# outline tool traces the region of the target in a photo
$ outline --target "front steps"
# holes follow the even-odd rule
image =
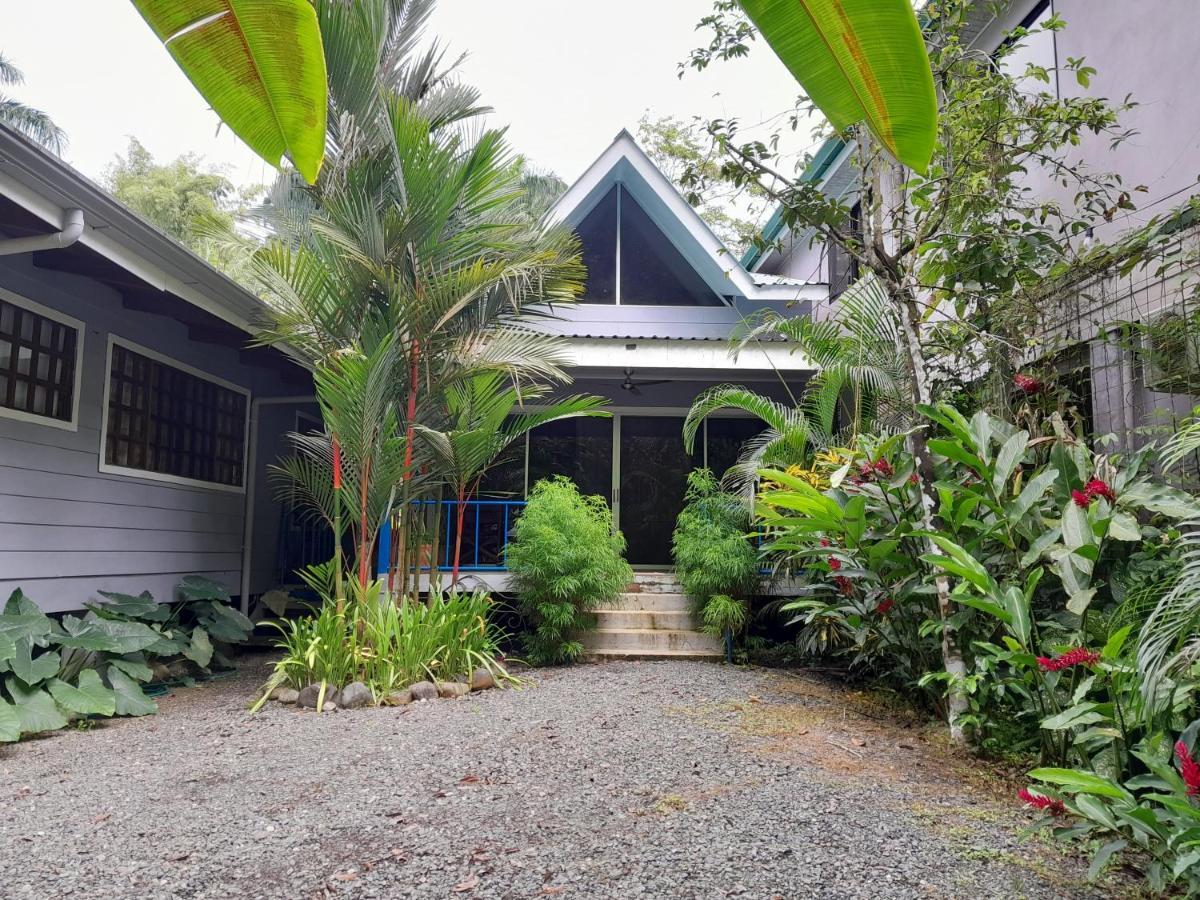
[[[689,603],[673,575],[662,573],[640,573],[615,605],[594,610],[597,620],[597,628],[582,637],[587,659],[722,658],[724,653],[721,641],[698,630],[690,612]]]

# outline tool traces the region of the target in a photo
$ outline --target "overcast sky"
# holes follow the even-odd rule
[[[484,101],[496,109],[494,123],[509,125],[513,147],[569,181],[574,180],[624,126],[633,131],[642,114],[739,118],[747,127],[790,107],[795,93],[792,78],[763,44],[746,60],[716,64],[705,72],[677,78],[677,64],[701,39],[693,25],[710,10],[711,0],[610,0],[604,3],[565,3],[559,0],[441,0],[430,30],[454,52],[469,54],[461,69],[465,78],[481,88]],[[0,17],[0,51],[26,73],[26,84],[11,91],[17,98],[48,111],[69,134],[68,161],[95,180],[134,134],[162,161],[191,150],[228,169],[229,176],[241,185],[269,181],[269,169],[219,124],[127,0],[44,0],[22,3],[9,1]],[[806,149],[813,143],[807,130],[793,140],[794,149]]]

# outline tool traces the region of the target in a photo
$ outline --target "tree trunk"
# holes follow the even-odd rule
[[[456,512],[456,528],[454,554],[451,581],[451,588],[457,587],[459,575],[461,546],[464,524],[466,487],[460,487],[457,497]]]
[[[952,741],[960,745],[968,744],[968,736],[957,720],[970,708],[963,685],[966,674],[966,667],[956,630],[949,620],[954,610],[950,593],[949,580],[943,573],[935,577],[939,617],[942,625],[942,654],[944,669],[952,677],[947,692],[947,719]],[[931,404],[932,396],[927,373],[927,363],[920,340],[921,315],[919,306],[909,288],[891,289],[891,296],[897,312],[910,367],[912,395],[915,404]],[[924,431],[918,429],[909,436],[909,443],[917,464],[920,481],[922,515],[921,528],[933,534],[943,531],[942,523],[936,513],[937,501],[933,458]],[[941,553],[940,548],[930,539],[926,539],[928,553]]]
[[[372,541],[368,531],[368,511],[369,481],[371,470],[371,460],[369,457],[363,464],[360,487],[360,491],[359,576],[360,586],[365,590],[368,584],[368,579]]]

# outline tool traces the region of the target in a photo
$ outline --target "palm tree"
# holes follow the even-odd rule
[[[0,123],[24,135],[60,157],[65,151],[68,141],[65,131],[56,124],[47,113],[27,105],[0,91]],[[24,74],[9,60],[0,53],[0,86],[14,86],[24,83]]]
[[[497,463],[512,444],[537,427],[557,420],[579,416],[609,416],[599,408],[608,402],[605,397],[577,395],[540,405],[527,411],[520,411],[524,405],[546,395],[546,386],[520,387],[501,373],[492,371],[478,374],[449,386],[444,393],[449,427],[443,430],[417,426],[456,501],[456,530],[451,583],[457,585],[466,500],[477,492],[483,476]]]
[[[782,468],[806,462],[811,450],[835,444],[853,444],[858,434],[875,429],[900,430],[909,426],[913,410],[904,400],[907,374],[896,350],[898,340],[897,323],[878,281],[870,275],[853,284],[839,299],[834,317],[816,322],[807,316],[787,318],[769,309],[746,322],[732,340],[735,355],[756,342],[786,340],[818,368],[799,400],[791,405],[770,399],[740,385],[718,385],[697,396],[685,420],[684,436],[689,452],[702,421],[717,410],[728,408],[742,410],[762,420],[769,427],[746,444],[737,463],[726,475],[726,484],[736,491],[755,481],[757,469],[767,465]],[[838,429],[838,422],[848,418],[847,426]]]

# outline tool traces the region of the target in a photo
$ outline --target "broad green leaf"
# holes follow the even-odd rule
[[[1006,440],[998,452],[994,466],[993,481],[993,489],[997,497],[1003,497],[1008,482],[1017,466],[1023,457],[1030,437],[1026,431],[1018,431]]]
[[[1058,476],[1058,469],[1050,468],[1042,471],[1032,478],[1024,487],[1019,495],[1008,507],[1008,515],[1015,521],[1019,520],[1035,505],[1040,502],[1046,492],[1054,483]]]
[[[102,618],[92,611],[83,620],[73,616],[64,616],[63,625],[68,634],[57,637],[58,643],[65,647],[120,654],[136,652],[148,648],[163,638],[162,634],[144,623]]]
[[[1100,704],[1089,702],[1077,704],[1055,715],[1042,719],[1041,728],[1047,730],[1056,731],[1083,725],[1088,725],[1103,721],[1108,721],[1108,717],[1101,712],[1097,712]]]
[[[21,732],[30,734],[57,730],[65,727],[68,723],[50,695],[40,688],[27,687],[10,677],[6,683],[6,687],[15,704],[15,711],[19,721]]]
[[[1067,610],[1076,615],[1082,616],[1090,604],[1097,591],[1094,587],[1074,592],[1069,598],[1066,605]]]
[[[1019,640],[1023,647],[1028,647],[1031,631],[1031,621],[1030,604],[1024,592],[1016,585],[1008,587],[1004,594],[1005,608],[1009,618],[1009,626],[1013,633]]]
[[[937,106],[931,69],[920,28],[910,0],[740,0],[742,7],[768,43],[800,83],[805,92],[839,132],[863,120],[883,146],[901,162],[918,172],[927,171],[936,140]]]
[[[14,706],[0,697],[0,743],[18,741],[21,733],[20,719]]]
[[[200,604],[196,610],[197,619],[204,625],[213,638],[230,643],[236,643],[245,641],[254,628],[253,622],[238,610],[229,604],[214,600],[207,604]]]
[[[1022,567],[1028,567],[1041,558],[1042,554],[1056,542],[1061,535],[1061,529],[1054,527],[1041,533],[1031,544],[1029,548],[1022,557],[1020,563]]]
[[[1063,513],[1061,524],[1064,544],[1069,550],[1075,550],[1092,542],[1093,536],[1086,509],[1069,500]]]
[[[10,669],[23,682],[31,687],[56,675],[61,664],[61,655],[56,652],[41,652],[34,656],[33,647],[29,639],[25,638],[14,642],[16,651],[10,662]]]
[[[211,579],[196,575],[189,575],[182,578],[176,589],[185,600],[218,600],[228,604],[230,598],[229,589],[223,584]]]
[[[260,156],[277,167],[286,154],[309,183],[315,183],[324,155],[327,107],[327,79],[323,46],[316,10],[310,0],[132,0],[134,5],[199,92],[223,121]]]
[[[1006,609],[991,600],[971,595],[964,594],[955,597],[955,601],[963,605],[978,609],[989,614],[1010,627],[1012,623],[1011,617]]]
[[[1110,520],[1108,531],[1108,536],[1116,540],[1136,542],[1141,541],[1141,531],[1135,518],[1127,512],[1115,511]]]
[[[1100,847],[1094,855],[1088,870],[1087,876],[1089,880],[1095,880],[1114,854],[1124,849],[1128,846],[1127,842],[1121,838],[1109,842]]]
[[[136,681],[147,682],[153,677],[153,673],[149,666],[139,659],[126,659],[114,658],[108,660],[109,666],[117,668]]]
[[[1200,518],[1200,504],[1190,495],[1185,492],[1167,485],[1143,481],[1129,486],[1117,499],[1118,506],[1136,509],[1144,509],[1176,518]]]
[[[7,663],[15,656],[17,651],[15,641],[7,634],[0,631],[0,672],[4,671],[8,668]]]
[[[963,464],[977,473],[983,474],[985,467],[983,461],[956,441],[947,439],[930,439],[928,443],[929,448],[934,452],[956,462]]]
[[[58,678],[51,680],[46,687],[60,707],[82,715],[91,715],[112,716],[116,708],[115,696],[111,690],[104,686],[97,672],[91,669],[84,669],[77,678],[78,684],[74,686]]]
[[[1112,812],[1102,800],[1087,794],[1079,794],[1073,800],[1074,805],[1078,811],[1088,818],[1119,834],[1119,825]]]
[[[201,627],[197,626],[192,631],[190,645],[183,651],[183,655],[194,662],[203,669],[207,668],[213,653],[213,648],[206,631]]]
[[[1102,657],[1111,660],[1115,659],[1119,657],[1124,644],[1132,629],[1133,625],[1126,625],[1115,632],[1109,637],[1102,650]]]
[[[117,592],[97,591],[108,602],[101,604],[88,604],[88,608],[101,615],[114,614],[125,617],[145,619],[158,622],[164,621],[170,616],[170,609],[168,605],[158,603],[148,591],[136,596]]]
[[[157,712],[157,704],[145,695],[138,684],[120,669],[110,666],[106,675],[115,695],[115,710],[117,715],[128,716],[141,716]]]
[[[958,565],[961,571],[957,572],[984,593],[994,592],[996,586],[994,581],[983,565],[962,547],[949,539],[939,535],[934,534],[929,536],[932,541],[947,553]]]
[[[1111,797],[1115,799],[1129,799],[1129,794],[1117,785],[1107,779],[1089,772],[1058,768],[1037,768],[1028,773],[1030,777],[1053,784],[1060,785],[1073,792],[1083,793]]]

